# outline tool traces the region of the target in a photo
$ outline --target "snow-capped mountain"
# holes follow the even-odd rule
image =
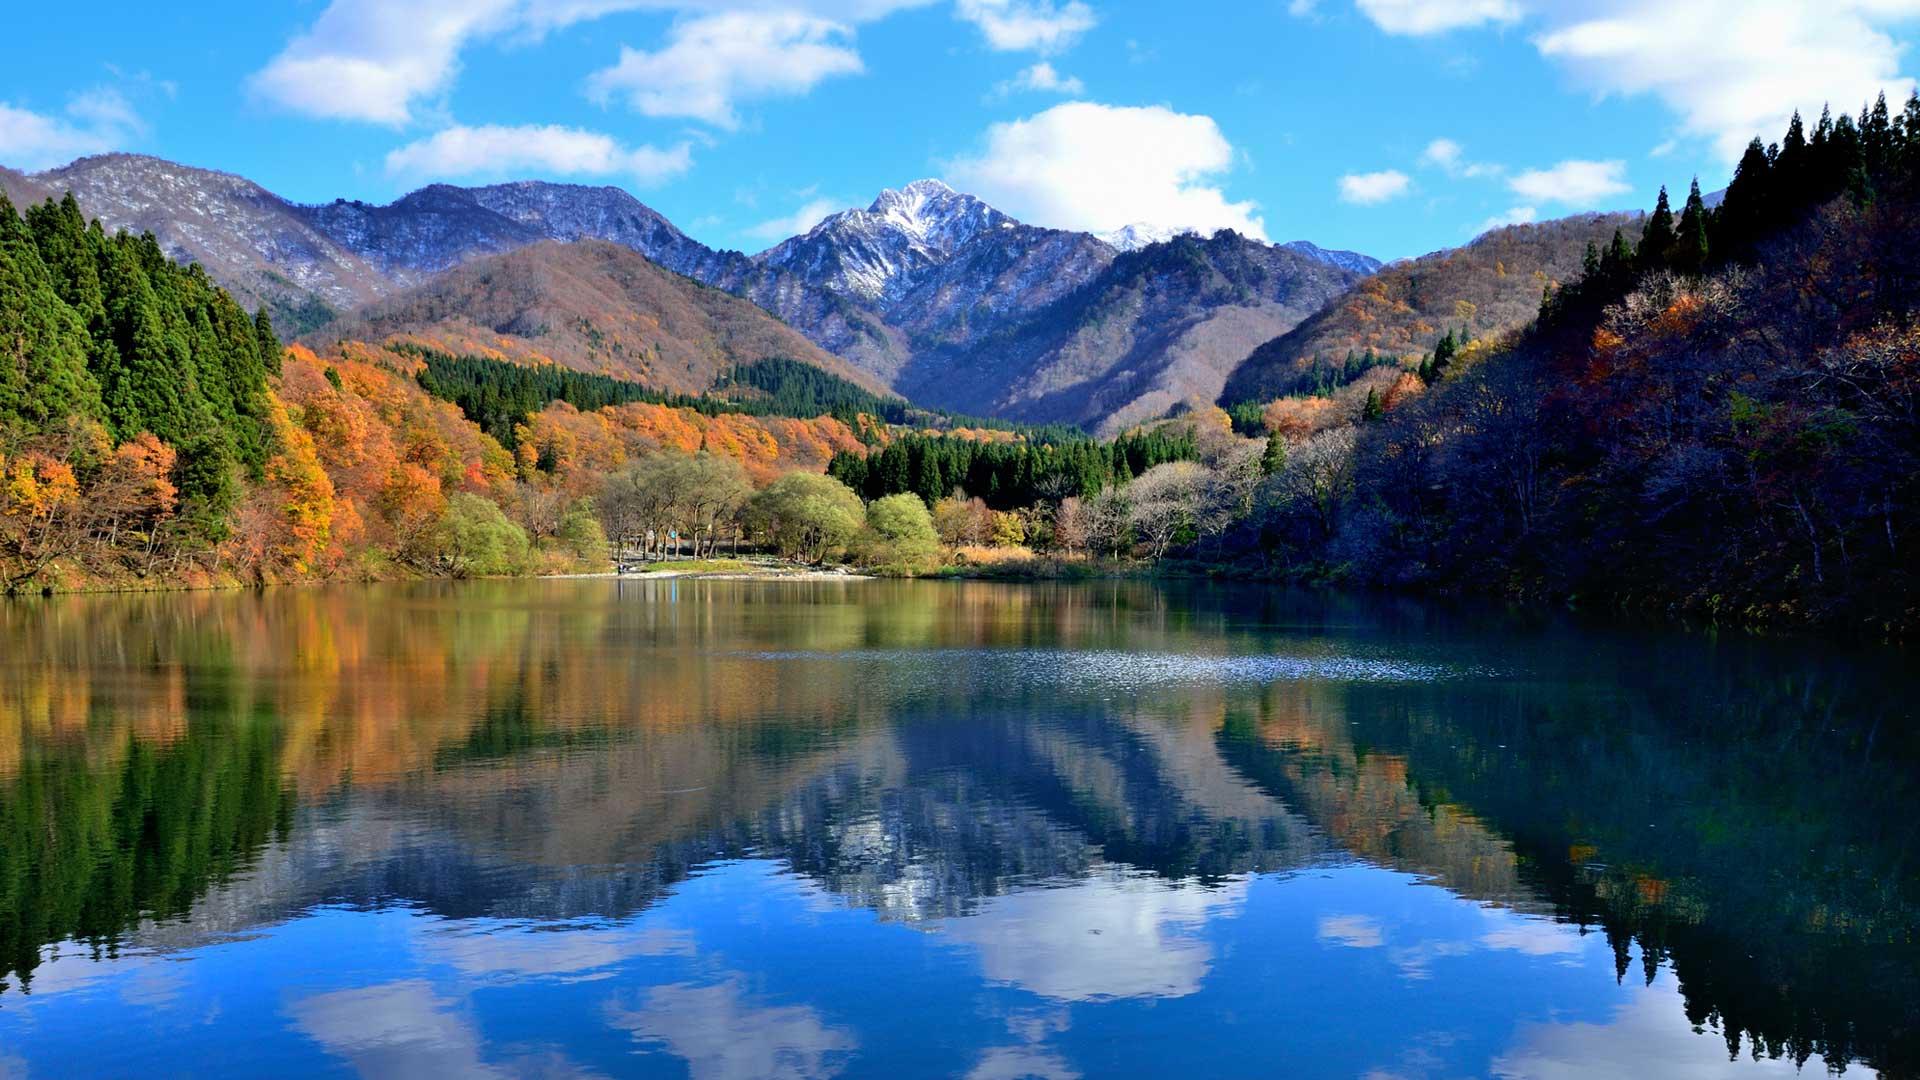
[[[961,194],[938,180],[925,179],[882,192],[867,209],[850,209],[829,216],[804,235],[792,238],[755,257],[759,263],[795,272],[807,280],[842,295],[885,306],[909,290],[920,275],[950,259],[963,246],[985,231],[1013,226],[1018,223],[973,196]]]
[[[1205,240],[1185,230],[1136,225],[1105,236],[1031,226],[935,179],[881,192],[868,207],[838,214],[754,257],[703,245],[627,192],[613,187],[526,181],[479,187],[431,185],[385,205],[342,200],[312,206],[290,202],[240,177],[134,155],[111,153],[32,175],[0,169],[0,186],[24,203],[69,191],[109,229],[151,230],[175,258],[196,261],[248,301],[268,304],[282,329],[298,334],[471,263],[547,241],[610,241],[662,267],[757,304],[821,347],[896,388],[909,388],[928,403],[1099,425],[1145,417],[1164,404],[1217,389],[1220,371],[1245,356],[1253,335],[1272,335],[1377,263],[1351,252],[1330,252],[1309,244],[1274,246],[1226,233]]]
[[[1098,239],[1122,252],[1130,252],[1158,243],[1163,243],[1183,235],[1192,234],[1203,238],[1211,234],[1192,227],[1158,225],[1140,221],[1117,229],[1094,234]]]

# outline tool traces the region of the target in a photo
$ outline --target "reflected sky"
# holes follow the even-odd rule
[[[1902,654],[1694,636],[1349,598],[1121,583],[1075,586],[542,582],[58,601],[0,609],[0,896],[7,984],[0,992],[0,1075],[683,1076],[691,1078],[917,1076],[1707,1077],[1787,1072],[1908,1075],[1918,1066],[1914,771]]]

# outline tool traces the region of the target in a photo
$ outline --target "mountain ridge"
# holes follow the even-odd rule
[[[546,242],[606,241],[633,250],[668,271],[750,301],[883,387],[928,387],[940,402],[981,396],[968,390],[931,387],[925,376],[994,340],[1043,324],[1045,311],[1102,280],[1119,258],[1190,239],[1184,235],[1124,252],[1092,234],[1028,225],[938,180],[924,179],[881,191],[867,207],[841,211],[755,256],[708,247],[620,187],[524,180],[481,186],[430,184],[382,205],[342,199],[310,204],[289,201],[242,177],[141,155],[97,155],[36,174],[0,170],[0,185],[26,203],[71,190],[87,212],[112,228],[153,231],[171,258],[200,263],[250,305],[266,304],[278,323],[297,335],[415,288],[467,264]],[[1286,252],[1352,276],[1378,264],[1373,259],[1302,242],[1276,246],[1236,236],[1230,246]],[[988,364],[1006,383],[986,389],[986,399],[1012,401],[1039,370],[1089,362],[1035,354],[1026,373]],[[1206,353],[1195,371],[1221,370],[1244,357],[1213,354],[1238,342],[1254,323],[1278,331],[1282,324],[1262,315],[1222,343],[1187,344]],[[1186,327],[1209,322],[1213,310],[1175,312],[1162,306],[1160,315]],[[1190,297],[1197,304],[1242,307],[1225,294],[1203,290]],[[1192,357],[1141,356],[1148,368],[1188,367]],[[1110,416],[1065,405],[1057,411],[1104,424]],[[1180,393],[1201,390],[1213,377],[1179,385]]]

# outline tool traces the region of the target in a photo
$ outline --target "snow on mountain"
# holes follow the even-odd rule
[[[1117,229],[1094,234],[1098,239],[1122,252],[1130,252],[1155,244],[1169,241],[1179,236],[1190,234],[1206,238],[1202,231],[1193,227],[1156,225],[1151,223],[1139,222]]]
[[[882,192],[867,209],[851,209],[829,216],[804,235],[790,239],[755,257],[761,264],[795,272],[811,282],[847,297],[882,304],[901,298],[913,285],[918,275],[949,260],[963,245],[987,230],[1018,224],[976,197],[959,193],[937,180],[927,179]]]
[[[1354,251],[1326,249],[1307,241],[1297,240],[1279,246],[1331,265],[1363,275],[1371,274],[1380,269],[1384,264],[1378,259]]]

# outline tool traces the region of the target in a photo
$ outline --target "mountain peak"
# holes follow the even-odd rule
[[[1146,222],[1138,222],[1117,229],[1093,234],[1101,241],[1123,252],[1131,252],[1154,244],[1168,241],[1183,235],[1203,235],[1201,230],[1188,226],[1172,226],[1158,225]]]
[[[957,191],[938,179],[920,179],[899,188],[883,190],[865,212],[850,211],[829,219],[900,233],[910,241],[949,252],[983,230],[1011,220],[978,198]],[[863,215],[867,220],[853,221]]]

